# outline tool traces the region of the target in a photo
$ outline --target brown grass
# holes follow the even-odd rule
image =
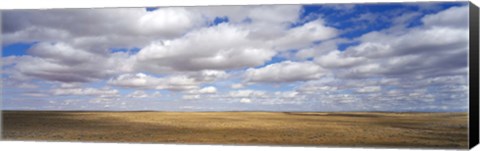
[[[393,147],[439,148],[467,148],[468,139],[467,118],[467,113],[372,113],[360,112],[328,113],[268,112],[58,112],[36,111],[3,111],[3,139],[14,140],[80,141],[99,142],[185,143],[194,144],[240,144],[263,145],[346,146]]]

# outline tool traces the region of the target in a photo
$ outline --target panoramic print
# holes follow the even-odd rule
[[[468,148],[468,78],[469,6],[467,2],[394,3],[216,6],[124,8],[2,10],[2,140],[153,143],[306,146],[341,146],[427,148]]]

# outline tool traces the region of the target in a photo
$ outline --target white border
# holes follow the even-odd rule
[[[219,151],[223,150],[234,151],[293,151],[291,150],[300,151],[316,151],[321,150],[348,151],[352,150],[363,151],[373,150],[384,151],[400,151],[404,150],[413,151],[446,151],[446,149],[407,149],[385,148],[350,148],[328,147],[282,147],[274,146],[276,147],[264,146],[243,146],[221,145],[188,145],[166,144],[137,144],[115,143],[90,143],[68,142],[33,142],[11,141],[0,141],[0,145],[2,149],[13,150],[17,151],[18,150],[43,150],[54,151],[59,150],[63,151],[66,149],[76,151],[102,150],[109,151],[133,151],[137,150],[144,151],[156,151],[160,150],[171,151]]]
[[[270,4],[306,4],[319,3],[323,4],[340,3],[361,3],[406,2],[425,2],[428,0],[347,0],[339,1],[317,0],[251,0],[233,1],[203,0],[199,1],[189,0],[180,1],[168,0],[155,1],[151,0],[0,0],[0,10],[19,9],[40,9],[63,8],[93,8],[116,7],[134,7],[157,6],[195,6],[218,5],[247,5]],[[117,151],[146,150],[163,150],[174,151],[179,150],[192,151],[190,150],[202,151],[206,150],[211,151],[229,150],[230,151],[262,151],[266,150],[279,151],[295,150],[302,151],[325,150],[345,151],[348,150],[383,150],[398,151],[403,150],[416,151],[414,150],[428,151],[425,149],[399,149],[393,148],[389,149],[381,148],[345,148],[323,147],[277,147],[255,146],[236,146],[214,145],[176,145],[154,144],[99,143],[82,143],[60,142],[33,142],[11,141],[0,141],[0,148],[3,150],[46,150],[51,151],[68,149],[76,151],[97,150],[113,150]],[[436,1],[466,1],[464,0],[433,0]],[[480,146],[476,146],[473,150],[480,151]],[[480,6],[478,1],[472,1],[478,6]],[[1,35],[0,40],[1,43]]]

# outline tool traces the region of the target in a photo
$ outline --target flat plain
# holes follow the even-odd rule
[[[311,146],[336,146],[389,147],[424,148],[467,148],[468,142],[468,113],[403,113],[381,112],[84,112],[62,111],[2,111],[2,139],[11,140],[63,141],[102,142],[115,142],[197,144],[226,144],[249,145]]]

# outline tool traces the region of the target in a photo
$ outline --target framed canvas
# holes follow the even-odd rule
[[[1,134],[2,140],[17,141],[146,143],[153,144],[185,144],[334,147],[412,148],[429,149],[469,149],[478,144],[479,130],[479,71],[479,14],[477,5],[467,1],[440,2],[402,2],[392,3],[294,4],[138,7],[29,9],[1,10],[2,71],[1,98],[2,121]]]

